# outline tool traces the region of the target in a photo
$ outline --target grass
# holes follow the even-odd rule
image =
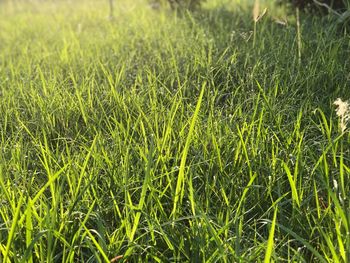
[[[345,100],[350,99],[349,36],[344,30],[333,26],[331,17],[289,16],[289,24],[283,26],[274,22],[274,17],[281,17],[284,11],[270,5],[268,13],[255,23],[252,18],[252,6],[243,1],[209,1],[201,12],[177,14],[150,9],[144,1],[115,1],[115,18],[110,21],[107,1],[63,1],[42,2],[0,1],[0,258],[1,262],[290,262],[348,262],[350,257],[350,180],[350,136],[347,129],[342,133],[333,102],[339,97]]]

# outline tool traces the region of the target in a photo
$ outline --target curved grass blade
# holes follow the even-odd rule
[[[15,211],[11,227],[8,237],[6,247],[4,253],[4,258],[3,262],[7,262],[8,257],[10,250],[11,245],[14,237],[16,227],[17,227],[19,219],[20,211],[22,205],[23,199],[23,195],[21,195],[17,205],[16,211]]]
[[[200,95],[198,99],[194,114],[193,115],[190,125],[190,127],[183,152],[182,154],[180,166],[177,181],[175,192],[174,202],[173,206],[172,215],[175,216],[177,209],[178,203],[182,204],[182,198],[184,193],[185,169],[186,162],[190,144],[191,143],[192,135],[194,131],[195,124],[199,113],[205,89],[206,84],[204,81]]]
[[[277,217],[277,213],[278,209],[277,206],[274,212],[274,215],[269,235],[266,251],[264,261],[264,263],[269,263],[271,262],[271,258],[274,246],[274,238],[275,228]]]

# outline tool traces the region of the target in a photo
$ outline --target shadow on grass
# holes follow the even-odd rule
[[[241,85],[249,85],[249,90],[256,87],[256,82],[260,83],[263,88],[270,89],[278,84],[281,88],[280,92],[287,98],[294,96],[295,101],[301,101],[307,99],[316,106],[321,104],[329,106],[329,101],[337,97],[350,97],[350,93],[347,87],[350,83],[349,67],[350,63],[348,54],[349,46],[346,35],[341,32],[330,17],[320,17],[302,13],[300,21],[301,26],[299,36],[296,24],[281,25],[269,14],[262,18],[256,25],[256,29],[254,33],[254,24],[251,13],[239,7],[233,11],[223,7],[213,9],[204,9],[192,16],[196,24],[201,26],[213,43],[218,62],[228,48],[232,55],[225,54],[226,58],[235,60],[230,69],[226,68],[226,75],[236,75]],[[300,61],[298,54],[300,49],[301,55]],[[300,43],[297,42],[300,36]]]

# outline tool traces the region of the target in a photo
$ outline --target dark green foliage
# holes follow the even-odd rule
[[[320,0],[316,1],[312,0],[284,0],[281,2],[285,2],[290,3],[294,6],[304,9],[315,10],[323,12],[327,11],[327,6],[330,8],[337,10],[342,10],[346,9],[347,5],[347,1],[345,0]]]
[[[206,0],[151,0],[150,2],[155,6],[159,6],[168,4],[173,10],[178,9],[183,9],[194,10],[200,7],[201,3],[202,3]]]
[[[337,20],[333,20],[335,24],[339,25],[344,28],[349,26],[350,18],[350,0],[279,0],[280,3],[288,4],[292,6],[311,13],[316,14],[324,15],[328,14],[332,14]]]

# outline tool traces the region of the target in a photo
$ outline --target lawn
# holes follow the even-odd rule
[[[210,0],[197,12],[173,12],[167,9],[154,10],[143,0],[115,0],[114,18],[109,17],[108,0],[15,1],[2,0],[0,7],[0,262],[313,262],[350,262],[350,135],[347,124],[334,103],[338,99],[350,100],[350,38],[347,29],[335,24],[331,16],[312,16],[275,6],[269,1],[262,2],[260,8],[268,7],[267,13],[254,22],[252,15],[252,4],[248,1]]]

